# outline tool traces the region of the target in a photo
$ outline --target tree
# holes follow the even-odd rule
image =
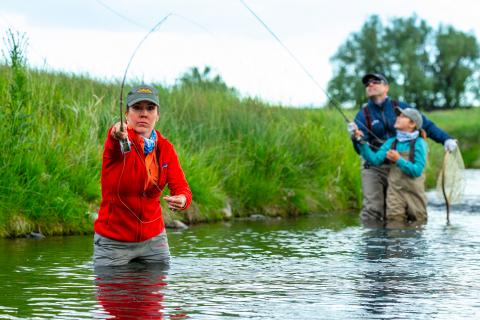
[[[479,64],[479,46],[475,37],[456,30],[452,26],[445,27],[440,25],[436,38],[436,49],[434,69],[435,70],[434,85],[435,92],[437,92],[437,99],[444,108],[452,108],[461,105],[469,79],[472,79]]]
[[[415,15],[408,18],[396,18],[392,20],[390,25],[385,29],[385,41],[388,45],[386,49],[390,64],[392,81],[395,83],[396,95],[407,101],[416,107],[422,108],[433,104],[434,99],[433,88],[433,71],[430,64],[429,53],[427,49],[432,40],[432,28],[427,25],[426,21],[417,19],[419,18]]]
[[[425,21],[420,19],[415,15],[408,18],[392,18],[387,25],[383,25],[378,16],[374,15],[368,18],[360,31],[349,36],[345,43],[341,45],[331,60],[334,67],[334,75],[328,85],[328,90],[331,97],[341,103],[350,102],[359,105],[365,100],[365,91],[360,80],[361,76],[369,72],[379,72],[385,74],[391,83],[390,96],[404,100],[419,108],[444,107],[456,107],[466,103],[467,94],[476,98],[480,96],[479,90],[474,78],[479,76],[477,70],[479,63],[479,49],[477,41],[474,36],[456,30],[452,27],[440,27],[438,31],[434,31]]]
[[[364,99],[364,89],[359,77],[363,74],[374,71],[383,72],[388,72],[389,65],[384,52],[384,44],[382,43],[383,33],[383,26],[378,16],[373,15],[367,20],[359,33],[353,33],[342,46],[338,50],[331,60],[334,64],[334,73],[335,75],[328,85],[328,90],[332,99],[334,99],[340,103],[354,101],[358,106]]]
[[[180,77],[178,81],[181,86],[194,87],[198,87],[204,89],[212,89],[222,91],[229,91],[233,90],[227,86],[223,80],[220,75],[212,76],[211,72],[211,68],[209,66],[205,66],[202,72],[196,67],[191,68]]]

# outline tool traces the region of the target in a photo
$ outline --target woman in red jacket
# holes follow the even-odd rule
[[[109,131],[104,148],[101,179],[102,197],[98,218],[95,222],[94,251],[94,266],[107,266],[124,265],[135,259],[147,262],[169,264],[170,256],[164,222],[159,198],[166,185],[170,191],[170,196],[163,197],[171,210],[186,210],[192,201],[192,195],[175,151],[173,145],[157,131],[154,127],[159,118],[159,104],[157,91],[151,86],[143,85],[131,90],[127,95],[126,130],[121,131],[120,123],[115,124]],[[128,138],[131,151],[123,153],[119,142]]]

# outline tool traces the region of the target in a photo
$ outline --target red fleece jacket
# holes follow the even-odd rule
[[[145,241],[161,233],[165,229],[159,197],[167,184],[171,195],[185,195],[187,200],[185,210],[191,204],[192,195],[175,151],[173,145],[157,131],[157,141],[154,151],[157,156],[159,168],[158,188],[155,184],[145,190],[146,181],[148,177],[145,165],[145,158],[141,142],[142,137],[138,135],[132,130],[128,129],[129,138],[132,144],[130,152],[122,155],[118,141],[111,137],[111,128],[105,142],[103,157],[101,181],[102,191],[102,199],[98,217],[94,225],[95,232],[101,235],[118,241],[133,242]]]

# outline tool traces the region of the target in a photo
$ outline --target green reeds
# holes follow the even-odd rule
[[[208,72],[200,74],[195,77],[185,77],[174,87],[155,86],[160,90],[161,118],[156,128],[175,145],[194,196],[194,206],[180,219],[194,221],[225,219],[228,215],[245,216],[253,213],[277,216],[297,215],[318,212],[345,210],[359,207],[361,197],[360,186],[359,159],[353,150],[342,117],[333,109],[300,109],[272,106],[253,98],[242,98],[218,78],[208,80]],[[63,234],[93,232],[92,216],[97,211],[100,199],[100,174],[103,145],[108,128],[118,120],[119,84],[71,74],[28,69],[22,53],[22,44],[15,39],[14,54],[10,50],[5,64],[0,66],[0,135],[2,151],[0,155],[0,236],[13,236],[38,230],[46,234]],[[439,117],[439,127],[445,125]],[[129,83],[126,90],[135,84]]]
[[[202,221],[224,219],[229,207],[236,217],[257,213],[271,215],[293,215],[326,210],[341,210],[358,206],[359,182],[355,156],[344,131],[344,123],[333,110],[300,110],[267,105],[255,99],[240,99],[234,90],[220,86],[207,87],[192,83],[180,84],[171,88],[159,87],[161,94],[161,119],[157,127],[176,147],[194,195],[195,206],[181,219]],[[12,236],[39,229],[46,234],[89,232],[92,228],[91,216],[97,209],[100,198],[100,175],[102,147],[107,130],[117,118],[118,84],[96,81],[87,77],[24,68],[28,78],[27,89],[31,98],[21,113],[25,120],[25,130],[14,131],[4,126],[1,131],[3,149],[0,158],[2,168],[0,230],[1,236]],[[7,93],[13,80],[11,66],[2,66],[1,71],[0,90]],[[9,105],[10,94],[0,96],[1,115]]]

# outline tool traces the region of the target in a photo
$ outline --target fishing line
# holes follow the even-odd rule
[[[158,29],[167,18],[171,16],[175,16],[192,24],[201,29],[209,34],[214,37],[213,33],[211,32],[200,24],[193,20],[181,15],[173,13],[169,13],[152,28],[138,44],[129,61],[123,77],[120,96],[120,115],[121,131],[123,131],[123,114],[122,110],[123,102],[123,90],[127,72],[130,65],[136,53],[140,47],[149,35],[153,32]],[[125,155],[123,158],[123,165],[118,185],[117,186],[117,195],[119,200],[138,221],[142,223],[150,223],[156,221],[161,218],[161,215],[153,220],[147,221],[143,221],[134,211],[129,208],[127,204],[123,202],[120,196],[120,180],[123,175],[125,167]],[[97,2],[112,13],[125,20],[139,27],[147,29],[147,28],[117,11],[112,8],[101,1],[97,0]],[[155,181],[152,181],[154,185],[161,194],[162,190]],[[140,157],[140,154],[137,147],[135,143],[132,142],[133,147]],[[130,149],[130,144],[128,141],[125,147],[128,148],[127,153]],[[164,212],[172,219],[168,211]],[[177,211],[175,209],[169,208],[173,211]],[[122,143],[120,145],[123,151]]]
[[[96,0],[97,4],[98,3],[109,11],[121,18],[143,29],[148,29],[148,27],[141,24],[140,24],[134,20],[122,14],[116,10],[106,4],[100,0]]]
[[[128,22],[135,25],[136,26],[145,29],[150,28],[139,23],[111,7],[106,4],[100,0],[96,0],[99,4],[115,15]],[[172,12],[171,15],[181,19],[188,22],[193,25],[201,29],[212,36],[215,36],[212,32],[202,25],[194,20],[185,16]]]
[[[331,103],[339,112],[346,122],[347,123],[351,122],[342,110],[338,102],[332,97],[328,93],[316,80],[313,76],[297,57],[293,53],[280,39],[264,21],[246,4],[244,0],[239,0],[242,4],[257,20],[270,34],[282,47],[290,56],[319,89],[324,93]],[[383,143],[384,141],[376,136],[367,126],[362,123],[360,123],[371,135]]]
[[[123,122],[123,91],[127,73],[132,61],[139,49],[147,38],[158,28],[173,14],[169,13],[156,24],[144,37],[138,44],[130,58],[130,59],[125,70],[121,85],[120,92],[120,103],[119,107],[120,113],[120,131],[124,131]],[[128,138],[124,140],[120,140],[120,144],[123,152],[130,152],[130,147],[129,143]]]
[[[123,163],[122,170],[120,176],[118,180],[117,189],[117,196],[119,200],[128,210],[140,223],[145,224],[151,223],[156,221],[160,219],[162,216],[161,212],[158,217],[154,219],[146,221],[144,221],[125,203],[124,203],[120,196],[120,182],[123,176],[123,175],[125,168],[126,162],[126,158],[124,155],[123,159]],[[140,155],[139,151],[135,143],[132,143],[136,152]],[[155,182],[154,184],[160,192],[162,191]]]
[[[214,34],[215,33],[213,33],[205,27],[201,25],[201,24],[185,16],[181,15],[177,13],[172,13],[172,15],[185,21],[186,21],[202,30],[210,35],[215,38],[216,38]]]
[[[138,44],[129,61],[124,74],[121,86],[120,97],[120,130],[123,131],[123,113],[122,109],[123,105],[123,90],[127,72],[132,61],[136,53],[145,40],[149,37],[148,36],[161,26],[164,21],[171,16],[175,16],[188,22],[203,30],[212,36],[215,36],[209,30],[197,22],[191,19],[181,15],[171,12],[170,12],[152,28]],[[148,28],[144,26],[117,11],[100,0],[95,1],[108,10],[112,13],[125,20],[137,26],[146,29]],[[121,143],[122,148],[128,149],[128,146],[126,142]]]
[[[135,56],[139,49],[148,37],[164,23],[164,22],[173,14],[169,13],[158,22],[141,40],[133,52],[129,60],[126,68],[124,74],[121,85],[120,92],[120,131],[123,131],[123,91],[128,70]],[[138,217],[135,213],[127,204],[123,202],[120,196],[120,182],[123,175],[125,169],[125,165],[126,157],[125,153],[131,151],[130,145],[134,145],[133,146],[135,150],[140,156],[139,150],[137,148],[136,144],[129,141],[128,137],[124,140],[120,140],[120,145],[123,155],[123,165],[117,187],[117,196],[119,200],[140,222],[145,224],[154,222],[162,217],[161,213],[157,218],[148,221],[144,221]],[[158,189],[160,189],[157,184],[155,184]]]

